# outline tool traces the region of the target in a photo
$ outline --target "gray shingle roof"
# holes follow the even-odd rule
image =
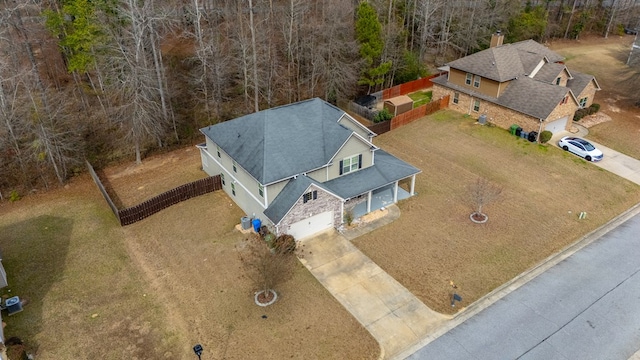
[[[485,78],[501,82],[510,80],[522,75],[529,75],[533,70],[545,57],[551,62],[562,61],[563,57],[540,44],[532,40],[527,40],[520,42],[493,47],[453,61],[447,64],[450,67],[466,72],[479,75]]]
[[[540,119],[546,119],[556,107],[569,92],[569,88],[537,81],[528,77],[521,77],[515,80],[512,80],[507,88],[497,100],[497,104]]]
[[[569,88],[540,82],[525,76],[520,77],[511,81],[506,89],[499,98],[488,96],[465,87],[453,84],[447,81],[447,76],[444,75],[437,78],[432,79],[433,83],[464,93],[468,94],[476,98],[494,103],[499,105],[539,119],[546,119],[569,91]]]
[[[535,74],[534,79],[547,83],[551,84],[555,84],[555,81],[562,72],[567,67],[563,64],[557,63],[547,63]]]
[[[420,172],[420,170],[384,151],[380,149],[375,152],[374,165],[345,176],[338,177],[322,184],[342,198],[346,199],[354,197],[405,178]]]
[[[600,88],[594,76],[588,74],[576,72],[572,72],[573,78],[568,81],[567,85],[573,92],[577,97],[584,90],[591,81],[595,81],[597,90],[601,89]]]
[[[287,184],[264,212],[264,213],[274,224],[278,224],[297,201],[307,190],[312,183],[321,189],[333,194],[333,193],[322,184],[306,176],[301,175],[294,179],[290,180]]]
[[[204,128],[199,130],[214,142],[259,182],[266,185],[295,175],[325,166],[353,132],[337,122],[345,112],[321,99],[317,98],[265,110]]]
[[[277,225],[296,202],[307,190],[312,183],[322,189],[343,199],[352,198],[421,172],[420,170],[380,149],[375,152],[375,165],[357,171],[337,178],[324,183],[320,183],[306,176],[299,176],[295,179],[291,179],[263,213]]]

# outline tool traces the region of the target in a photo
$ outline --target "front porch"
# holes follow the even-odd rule
[[[367,194],[366,200],[362,201],[353,207],[351,211],[355,220],[371,212],[396,203],[397,201],[406,199],[412,196],[411,193],[398,186],[397,182],[372,191]]]

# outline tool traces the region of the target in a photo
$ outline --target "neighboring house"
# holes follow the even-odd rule
[[[371,142],[375,134],[338,108],[320,99],[312,99],[266,110],[200,129],[207,141],[200,146],[203,170],[210,175],[221,174],[223,188],[242,210],[249,216],[261,219],[267,225],[271,225],[277,234],[287,233],[299,239],[343,224],[348,213],[355,218],[414,194],[415,176],[420,170],[378,148]]]
[[[485,114],[492,123],[507,129],[513,124],[518,124],[526,132],[548,130],[553,133],[570,129],[575,110],[592,105],[596,90],[601,90],[594,76],[569,70],[562,62],[565,58],[532,40],[502,45],[503,35],[497,33],[492,36],[490,48],[451,62],[441,69],[448,73],[433,80],[433,97],[437,99],[450,94],[449,106],[454,110],[478,117]]]

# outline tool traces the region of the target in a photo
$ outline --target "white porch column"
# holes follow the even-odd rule
[[[398,186],[399,182],[397,180],[394,184],[393,193],[393,202],[394,204],[398,202],[398,196],[397,198],[398,190]]]
[[[367,203],[367,213],[371,212],[371,205],[372,195],[372,191],[370,191],[368,192]]]
[[[412,177],[410,189],[410,193],[412,196],[415,195],[415,181],[416,177],[415,173]]]

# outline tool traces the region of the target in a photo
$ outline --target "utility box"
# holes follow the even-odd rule
[[[23,311],[22,304],[19,297],[18,296],[14,296],[5,300],[5,306],[8,312],[8,315],[12,315],[16,313]]]
[[[479,124],[483,125],[486,124],[487,120],[487,118],[486,114],[484,114],[480,116],[478,120]]]

